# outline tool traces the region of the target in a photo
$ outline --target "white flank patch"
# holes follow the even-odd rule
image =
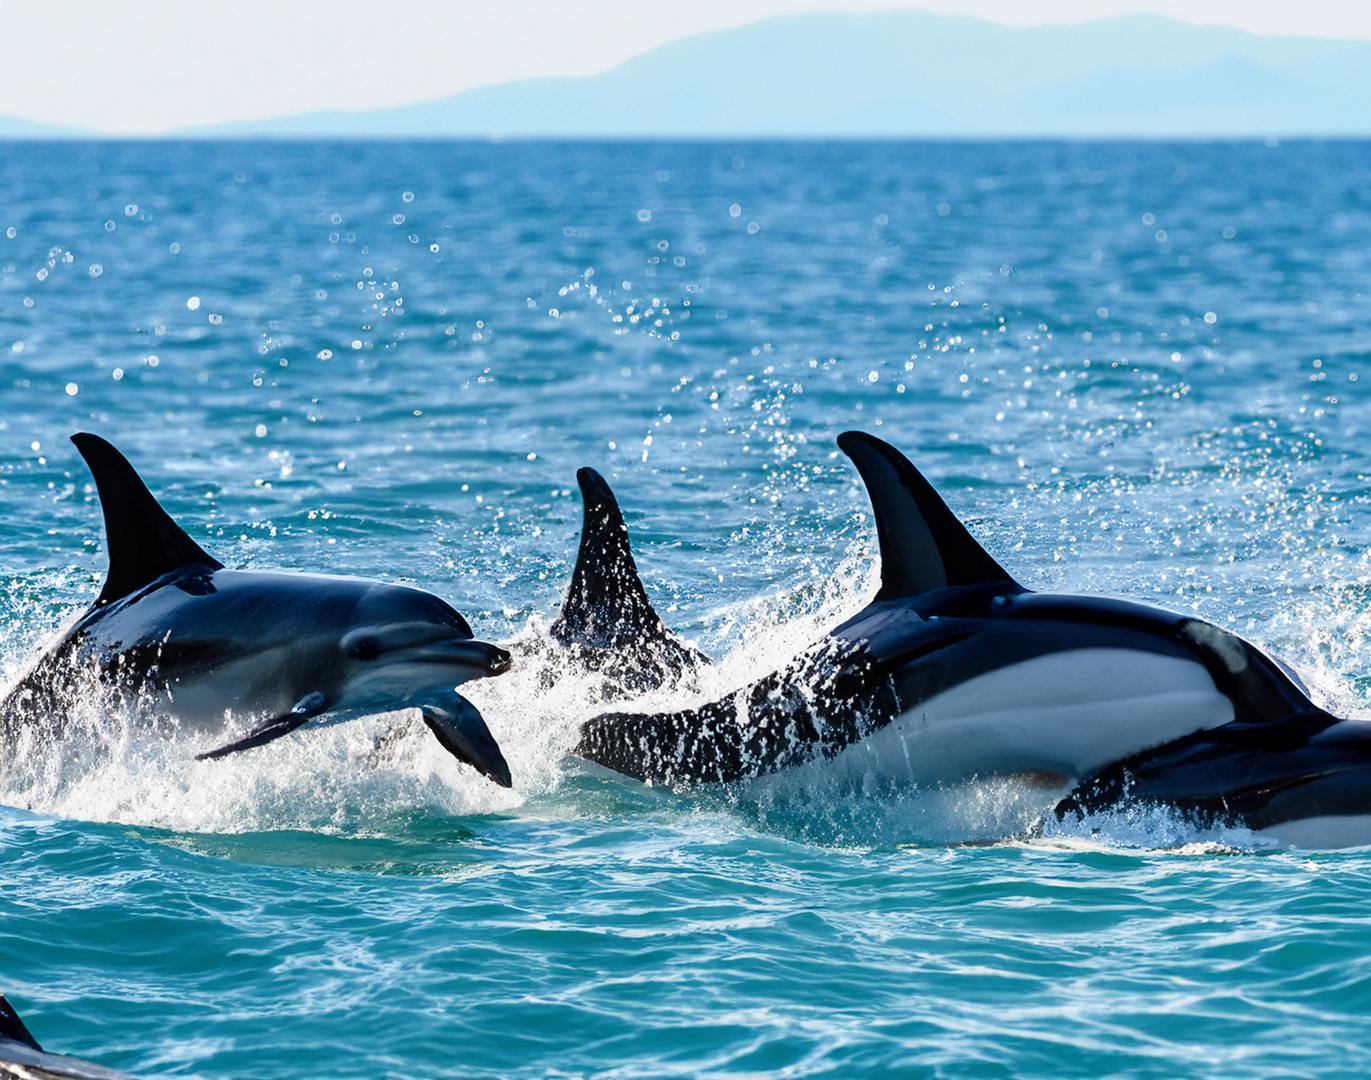
[[[1054,773],[1065,779],[1079,779],[1111,763],[1198,731],[1217,727],[1233,720],[1233,706],[1199,662],[1134,650],[1101,648],[1055,653],[1009,665],[959,684],[896,718],[891,724],[838,755],[831,767],[862,773],[874,772],[890,780],[929,784],[956,782],[976,776]]]

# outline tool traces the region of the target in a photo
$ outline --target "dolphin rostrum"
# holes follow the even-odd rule
[[[1122,600],[1034,593],[1020,584],[974,539],[916,468],[893,447],[864,433],[847,432],[837,440],[865,481],[873,506],[881,557],[881,584],[873,601],[780,671],[710,704],[675,712],[603,714],[584,723],[575,754],[636,779],[681,787],[751,778],[820,759],[864,775],[933,785],[994,776],[1021,776],[1064,797],[1057,813],[1083,813],[1133,799],[1307,843],[1331,836],[1363,844],[1371,840],[1371,721],[1341,720],[1316,706],[1283,666],[1246,641],[1204,620]]]
[[[226,569],[171,520],[127,461],[111,444],[93,434],[79,433],[72,438],[94,475],[105,519],[109,566],[103,589],[91,608],[37,661],[0,704],[0,737],[10,752],[23,729],[39,726],[61,733],[71,701],[93,687],[105,699],[125,705],[163,731],[183,733],[211,746],[197,756],[209,759],[260,746],[322,716],[351,716],[417,706],[442,746],[501,786],[511,786],[509,767],[479,712],[454,689],[465,680],[501,673],[511,662],[507,651],[475,639],[464,617],[436,595],[409,587],[356,578]]]

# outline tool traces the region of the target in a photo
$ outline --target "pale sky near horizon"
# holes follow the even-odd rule
[[[435,100],[478,87],[532,77],[594,75],[671,40],[780,15],[817,11],[870,12],[901,9],[973,16],[1011,25],[1081,22],[1138,12],[1154,12],[1192,23],[1234,26],[1258,34],[1371,39],[1371,2],[1355,0],[992,0],[381,0],[0,0],[0,115],[122,134],[154,134],[178,127],[330,110],[357,111]]]

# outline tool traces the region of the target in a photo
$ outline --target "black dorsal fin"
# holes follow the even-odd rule
[[[0,993],[0,1039],[19,1043],[41,1053],[44,1052],[4,995]]]
[[[95,480],[105,520],[109,565],[106,580],[96,607],[118,600],[172,571],[188,565],[201,565],[216,571],[223,565],[206,553],[164,511],[124,456],[106,440],[89,433],[77,433],[71,438],[89,466]]]
[[[644,589],[631,552],[627,528],[614,495],[605,480],[592,468],[581,468],[577,474],[585,508],[578,559],[560,618],[550,628],[551,635],[562,643],[618,647],[672,636],[654,609]]]
[[[916,596],[939,588],[1003,581],[1014,584],[1013,579],[975,540],[918,470],[894,447],[866,433],[850,431],[838,436],[838,446],[850,457],[866,484],[876,522],[882,562],[882,581],[876,600]]]

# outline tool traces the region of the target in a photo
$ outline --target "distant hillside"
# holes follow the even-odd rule
[[[176,137],[767,137],[1179,137],[1297,135],[1371,136],[1371,42],[1259,36],[1231,28],[1196,26],[1158,16],[1138,15],[1079,25],[1014,28],[976,19],[910,11],[864,15],[830,13],[783,17],[672,42],[597,76],[523,81],[488,87],[427,104],[357,113],[330,112],[172,132]],[[0,136],[16,122],[0,119]]]
[[[685,137],[732,136],[1154,136],[1371,135],[1371,43],[1259,36],[1231,28],[1196,26],[1158,16],[1138,15],[1079,25],[1012,28],[977,19],[910,12],[871,14],[821,14],[787,17],[672,42],[595,77],[522,81],[477,90],[428,104],[354,114],[328,113],[206,130],[215,135]]]
[[[0,139],[59,139],[91,137],[97,133],[88,130],[41,123],[0,115]]]

